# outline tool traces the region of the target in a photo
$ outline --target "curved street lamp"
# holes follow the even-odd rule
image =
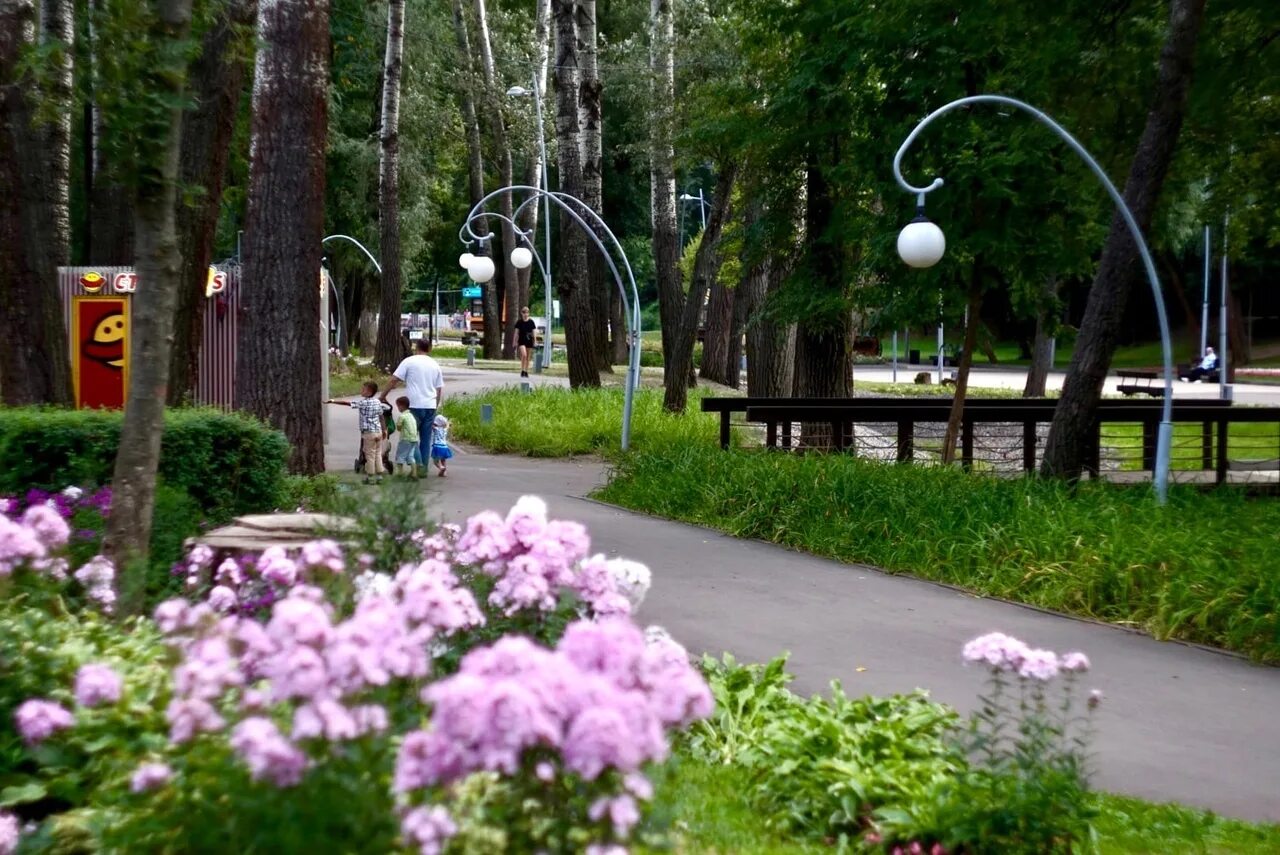
[[[459,232],[459,239],[469,247],[474,243],[483,245],[491,239],[491,235],[477,235],[471,227],[477,219],[497,218],[514,225],[527,207],[541,201],[555,205],[584,231],[602,255],[614,279],[622,300],[628,328],[629,355],[627,376],[624,385],[624,408],[621,441],[622,451],[629,448],[631,418],[635,391],[639,383],[641,318],[638,291],[631,266],[621,243],[600,215],[576,197],[557,191],[550,192],[527,185],[513,185],[491,192],[475,204]],[[531,194],[514,212],[510,220],[500,214],[482,210],[489,200],[512,191]],[[484,282],[493,276],[486,266],[479,263],[486,260],[491,267],[493,261],[485,256],[473,256],[470,265],[463,264],[474,281]],[[601,233],[605,236],[623,263],[627,276],[625,284],[613,256],[601,238]],[[512,249],[512,264],[517,264],[517,254],[527,249],[530,260],[537,258],[530,245]],[[523,244],[531,244],[531,235],[516,228],[516,232]],[[546,279],[547,269],[539,258],[539,268]],[[550,323],[544,346],[550,347]],[[523,261],[525,257],[522,252],[518,260]]]
[[[952,101],[929,114],[917,124],[898,149],[893,161],[893,170],[896,181],[903,189],[917,196],[917,217],[899,233],[898,249],[903,261],[912,267],[928,268],[940,260],[945,250],[945,238],[940,228],[924,217],[925,195],[943,186],[944,180],[937,176],[927,187],[916,187],[906,182],[901,170],[901,161],[909,147],[927,126],[942,115],[960,107],[977,103],[994,103],[1015,107],[1028,113],[1053,131],[1082,158],[1102,184],[1117,207],[1138,248],[1153,295],[1162,339],[1164,378],[1164,392],[1153,479],[1158,502],[1163,505],[1167,499],[1172,433],[1173,360],[1168,320],[1156,271],[1150,252],[1133,215],[1117,189],[1097,162],[1073,136],[1045,113],[1020,100],[1000,95],[977,95]]]

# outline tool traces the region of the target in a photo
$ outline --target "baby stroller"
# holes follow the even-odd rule
[[[386,416],[386,421],[388,436],[388,440],[384,445],[382,456],[384,472],[394,473],[395,471],[392,461],[389,438],[395,430],[394,419],[389,411]],[[354,462],[354,472],[359,474],[365,471],[366,458],[358,429],[357,432],[357,446],[359,450]]]

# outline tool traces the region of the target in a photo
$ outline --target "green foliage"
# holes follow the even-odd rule
[[[785,659],[776,660],[767,666],[739,667],[730,656],[723,661],[703,660],[718,710],[714,721],[700,723],[689,736],[691,755],[707,762],[731,762],[749,772],[753,804],[770,816],[770,826],[784,832],[840,840],[842,847],[860,836],[872,806],[909,803],[925,797],[933,785],[965,769],[964,757],[948,739],[958,720],[954,711],[930,701],[923,692],[905,696],[851,699],[833,682],[828,697],[799,698],[786,690]]]
[[[1095,824],[1100,852],[1104,855],[1156,855],[1175,852],[1213,853],[1217,855],[1251,855],[1280,851],[1280,824],[1253,824],[1174,804],[1154,804],[1132,798],[1103,794],[1096,799],[1098,814]]]
[[[239,514],[272,510],[280,501],[287,444],[282,434],[247,416],[202,409],[167,411],[158,476],[170,487],[183,491],[196,501],[208,520],[219,523]],[[120,413],[82,410],[77,411],[25,408],[0,410],[0,493],[23,493],[31,487],[57,491],[69,485],[106,485],[112,476],[121,423]],[[157,527],[164,519],[157,514]]]
[[[617,461],[613,480],[597,494],[600,498],[650,513],[711,526],[737,536],[775,542],[846,561],[861,562],[1047,608],[1141,628],[1159,638],[1176,638],[1224,647],[1266,662],[1280,662],[1280,581],[1271,570],[1280,559],[1274,532],[1280,524],[1280,507],[1229,491],[1210,493],[1174,488],[1167,507],[1156,506],[1149,489],[1087,483],[1073,489],[1052,481],[986,478],[950,469],[880,464],[839,455],[793,455],[719,451],[712,442],[656,444]]]
[[[518,453],[533,457],[561,457],[579,454],[614,454],[619,452],[623,395],[616,389],[585,389],[573,391],[561,388],[542,387],[527,395],[513,388],[453,399],[447,404],[453,437],[500,453]],[[718,435],[718,417],[696,411],[699,393],[691,394],[689,412],[676,416],[662,409],[662,392],[642,389],[635,394],[631,435],[632,449],[651,448],[687,442],[712,443]],[[493,421],[487,425],[480,422],[481,405],[493,406]]]

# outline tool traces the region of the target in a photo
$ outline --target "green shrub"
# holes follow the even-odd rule
[[[1265,662],[1280,662],[1280,540],[1280,504],[1228,490],[1209,493],[1174,487],[1166,507],[1156,505],[1149,486],[1129,487],[1089,482],[1075,489],[1055,480],[987,478],[952,469],[878,463],[840,455],[797,455],[718,450],[712,442],[642,445],[638,453],[618,458],[612,480],[597,495],[604,500],[662,516],[712,526],[736,536],[771,541],[845,561],[865,563],[1051,609],[1141,628],[1158,638],[1177,638],[1235,650]]]
[[[166,413],[159,474],[163,482],[192,496],[212,522],[221,522],[235,515],[274,509],[280,500],[288,445],[282,434],[249,417],[207,409],[173,410]],[[32,488],[59,490],[69,485],[103,485],[111,481],[122,419],[120,412],[23,408],[0,410],[0,494],[21,494]]]

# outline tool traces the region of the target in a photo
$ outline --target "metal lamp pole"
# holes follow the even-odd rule
[[[695,201],[699,203],[700,220],[703,231],[706,229],[706,218],[705,199],[703,191],[700,187],[697,197],[686,192],[679,197],[681,202]]]
[[[542,366],[544,370],[550,367],[552,360],[553,294],[550,266],[551,260],[551,205],[549,195],[544,200],[544,257],[546,266],[542,270],[544,282],[544,310],[547,328],[541,358]],[[525,97],[532,95],[535,106],[537,133],[541,162],[541,173],[542,189],[544,193],[550,194],[548,161],[546,154],[542,107],[542,103],[537,73],[532,77],[532,90],[527,90],[519,86],[514,86],[509,89],[507,95],[514,97]]]
[[[477,235],[471,228],[472,221],[486,217],[494,217],[513,224],[527,207],[541,200],[557,206],[563,216],[569,216],[586,234],[602,255],[615,281],[624,305],[624,316],[628,321],[629,362],[624,391],[624,408],[621,432],[621,449],[629,450],[631,420],[635,390],[638,386],[640,373],[641,316],[638,289],[631,266],[620,241],[600,215],[576,197],[562,192],[550,192],[526,185],[512,185],[490,193],[475,204],[459,232],[459,238],[464,244],[485,243],[490,237]],[[526,192],[532,195],[513,212],[511,220],[499,214],[483,210],[492,198],[511,192]],[[600,236],[608,239],[626,271],[626,285],[612,255]],[[472,272],[471,264],[490,261],[486,258],[475,259],[465,252],[460,260]],[[481,265],[482,275],[492,277],[492,262]],[[539,259],[539,267],[545,274],[546,268]],[[530,254],[536,259],[536,255],[530,247]],[[519,232],[527,240],[527,233]]]
[[[943,186],[943,178],[936,178],[927,187],[916,187],[906,182],[901,170],[901,161],[907,150],[924,129],[941,115],[963,106],[978,103],[1002,104],[1023,110],[1052,130],[1085,161],[1115,203],[1137,246],[1152,290],[1162,339],[1164,378],[1164,393],[1153,480],[1158,503],[1164,504],[1167,499],[1172,433],[1172,404],[1174,369],[1168,320],[1155,267],[1147,245],[1133,215],[1117,189],[1097,162],[1074,137],[1045,113],[1020,100],[1000,95],[977,95],[953,101],[930,113],[916,125],[897,150],[893,162],[895,180],[903,189],[917,196],[917,219],[905,228],[899,238],[899,250],[905,260],[914,266],[930,266],[940,258],[945,246],[941,232],[923,216],[925,195]],[[907,257],[909,253],[915,254],[915,260]]]

